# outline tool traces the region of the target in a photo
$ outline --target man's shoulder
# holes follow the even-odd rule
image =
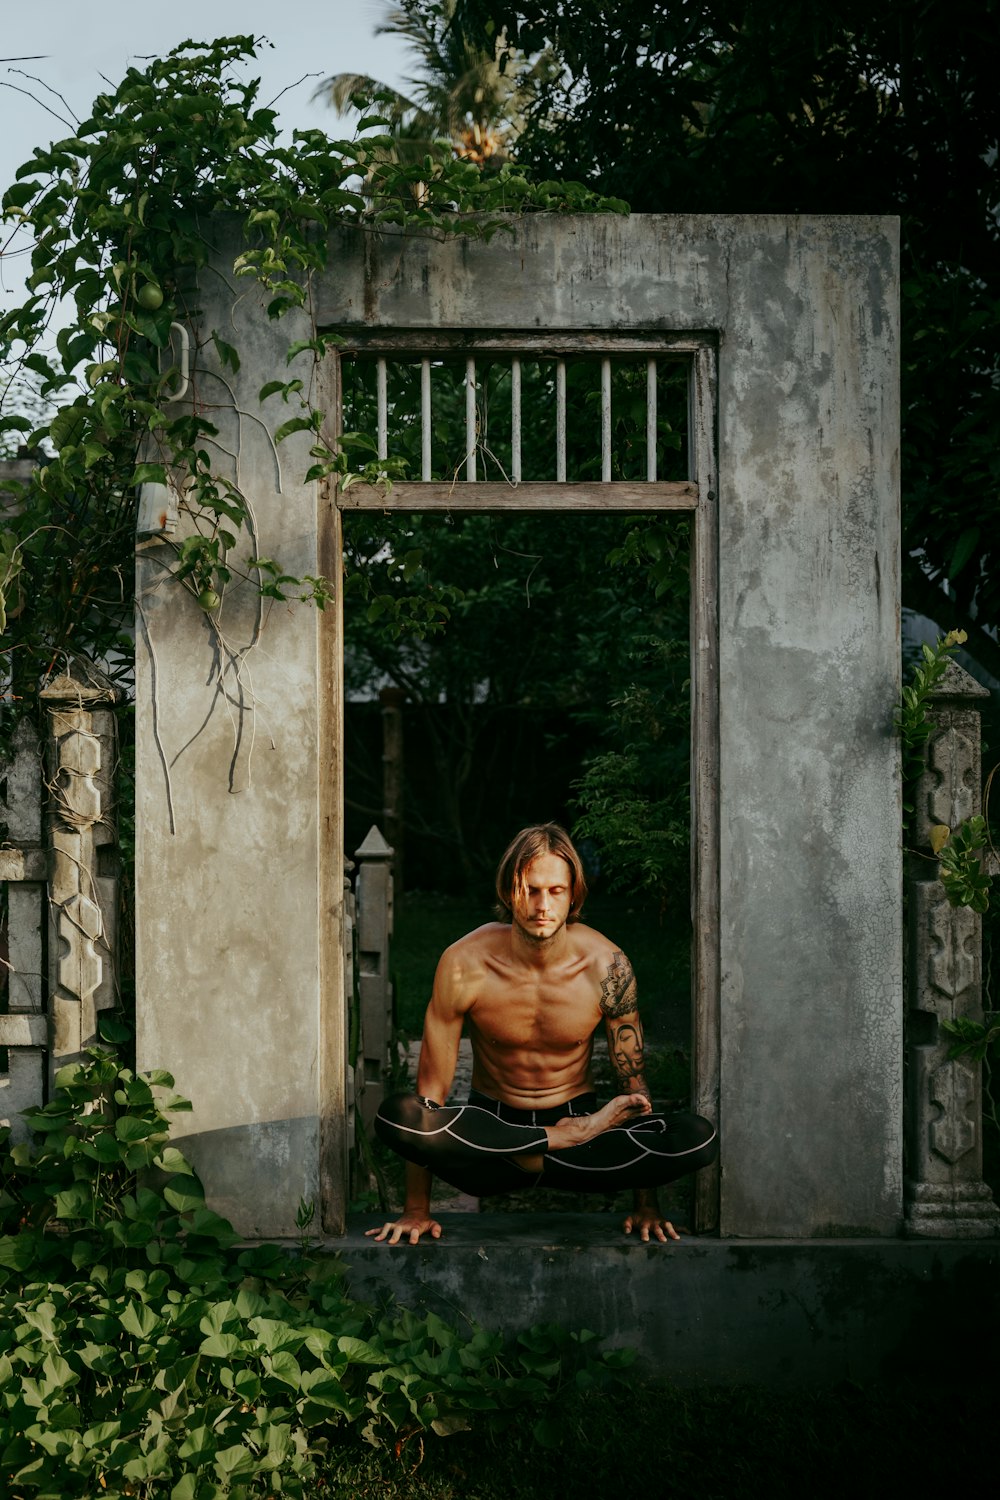
[[[568,930],[577,952],[587,955],[596,963],[604,962],[608,966],[616,956],[620,959],[624,958],[620,946],[599,931],[582,922],[576,922]]]
[[[445,955],[472,953],[480,951],[491,951],[505,941],[509,941],[511,929],[510,924],[497,921],[490,921],[470,931],[449,946],[445,951]]]
[[[439,972],[455,976],[477,969],[490,957],[502,951],[509,943],[510,926],[499,922],[490,922],[464,935],[444,950],[439,962]]]

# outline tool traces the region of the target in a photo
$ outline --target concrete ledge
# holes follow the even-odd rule
[[[637,1244],[621,1234],[617,1218],[601,1214],[471,1215],[441,1213],[444,1237],[437,1242],[391,1248],[363,1238],[374,1219],[352,1219],[345,1239],[337,1242],[354,1296],[372,1302],[388,1295],[416,1311],[433,1310],[453,1323],[467,1317],[487,1327],[512,1330],[550,1321],[599,1332],[610,1346],[634,1346],[642,1373],[685,1385],[751,1382],[775,1385],[918,1378],[922,1369],[951,1382],[976,1381],[989,1366],[989,1351],[1000,1331],[1000,1241],[935,1241],[875,1239],[794,1241],[685,1239],[671,1246]]]

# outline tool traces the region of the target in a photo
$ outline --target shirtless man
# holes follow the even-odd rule
[[[580,1191],[634,1190],[634,1209],[624,1221],[624,1231],[663,1242],[680,1237],[658,1208],[655,1187],[714,1160],[717,1134],[709,1122],[690,1114],[655,1116],[643,1074],[642,1033],[633,971],[626,957],[607,939],[578,920],[587,889],[580,859],[566,832],[555,823],[524,828],[505,852],[497,873],[497,900],[509,921],[486,923],[451,946],[440,959],[425,1020],[415,1095],[399,1095],[384,1102],[375,1121],[378,1135],[407,1159],[405,1208],[399,1218],[367,1232],[378,1241],[417,1243],[423,1233],[439,1239],[442,1227],[431,1215],[431,1171],[473,1195],[511,1191],[537,1184]],[[591,1078],[592,1040],[602,1020],[620,1094],[598,1109]],[[474,1064],[469,1105],[445,1106],[453,1081],[463,1024],[471,1039]]]

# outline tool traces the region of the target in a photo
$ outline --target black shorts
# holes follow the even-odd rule
[[[512,1106],[474,1089],[470,1090],[467,1104],[486,1111],[499,1119],[511,1124],[534,1126],[554,1125],[564,1118],[585,1116],[595,1113],[599,1105],[595,1092],[585,1092],[557,1105],[539,1109],[522,1109]]]
[[[547,1188],[609,1194],[624,1189],[656,1188],[707,1165],[717,1154],[717,1133],[709,1121],[688,1112],[642,1116],[632,1122],[610,1128],[580,1145],[550,1149],[544,1127],[572,1115],[592,1114],[596,1096],[586,1093],[551,1109],[522,1111],[475,1091],[467,1104],[442,1106],[409,1093],[386,1098],[375,1117],[375,1129],[380,1138],[406,1159],[421,1165],[473,1197],[506,1193],[543,1183]]]

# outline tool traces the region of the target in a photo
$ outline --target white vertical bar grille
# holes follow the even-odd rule
[[[421,360],[421,480],[430,481],[432,472],[431,463],[431,366],[428,357]]]
[[[647,362],[647,402],[646,425],[647,457],[647,482],[655,482],[657,477],[657,359],[650,357]]]
[[[475,482],[477,478],[476,457],[476,373],[475,360],[469,357],[466,362],[466,481]]]
[[[601,363],[601,443],[602,465],[602,482],[610,482],[611,478],[611,366],[610,359],[604,358]]]
[[[387,366],[385,357],[379,357],[376,362],[377,431],[377,453],[378,459],[384,461],[387,457],[387,426],[388,422],[387,411]]]
[[[522,475],[521,466],[521,361],[515,356],[511,362],[511,479],[514,484],[520,483]]]
[[[565,483],[567,478],[566,467],[567,425],[566,420],[566,370],[565,361],[559,360],[556,366],[556,482]]]

